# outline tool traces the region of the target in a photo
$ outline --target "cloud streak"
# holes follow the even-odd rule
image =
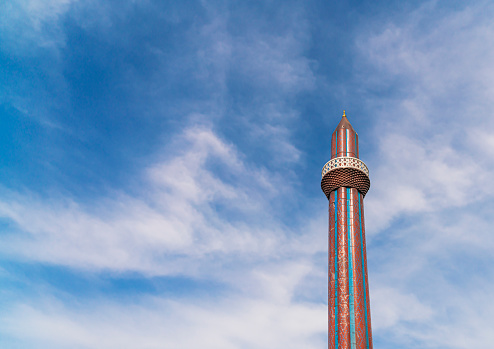
[[[263,348],[282,348],[300,346],[311,348],[319,348],[325,341],[324,335],[326,310],[324,305],[304,304],[293,305],[260,299],[231,298],[220,303],[202,304],[186,304],[158,298],[145,300],[144,304],[126,306],[119,304],[95,304],[85,309],[68,309],[64,306],[56,303],[45,303],[40,306],[21,305],[14,309],[12,318],[2,320],[2,328],[8,328],[9,332],[40,348],[63,348],[74,346],[82,348],[109,347],[134,348],[190,348],[201,346],[208,348],[258,347]],[[53,333],[60,334],[54,337]]]
[[[124,193],[96,202],[87,207],[72,200],[33,200],[33,195],[12,194],[9,200],[2,203],[0,210],[5,218],[14,224],[13,232],[25,232],[4,235],[4,253],[20,254],[25,258],[51,263],[87,268],[118,270],[137,270],[157,274],[179,272],[168,264],[168,256],[180,256],[195,259],[196,263],[210,253],[241,256],[253,252],[262,255],[273,253],[285,238],[280,225],[266,211],[270,201],[281,196],[275,184],[276,176],[268,176],[265,170],[249,166],[242,162],[233,146],[222,141],[209,128],[193,127],[184,131],[174,143],[178,153],[169,159],[151,166],[143,174],[144,183],[141,196],[133,197]],[[237,222],[228,222],[225,218],[226,213],[238,217]],[[289,188],[285,187],[284,195],[289,195]]]

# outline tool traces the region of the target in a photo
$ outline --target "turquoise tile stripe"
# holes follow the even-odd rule
[[[365,292],[367,285],[367,281],[365,277],[365,268],[364,264],[365,262],[363,246],[364,243],[363,238],[362,222],[361,211],[361,196],[360,192],[358,196],[359,198],[359,205],[360,239],[360,243],[362,266],[363,289],[365,316],[366,341],[366,349],[370,349],[369,340],[369,336],[367,307],[366,305],[368,300],[366,298],[366,292]]]
[[[338,247],[338,226],[337,222],[338,204],[338,192],[336,189],[335,194],[335,249],[334,247],[335,254],[335,261],[334,265],[335,269],[335,295],[334,293],[335,301],[335,348],[338,349],[338,266]]]
[[[354,264],[352,250],[352,241],[351,234],[352,236],[351,221],[351,216],[352,216],[350,208],[351,206],[351,189],[346,187],[347,195],[347,227],[348,235],[347,233],[348,245],[348,259],[349,281],[349,297],[350,319],[350,324],[351,346],[352,349],[356,349],[355,321],[355,311],[354,307],[355,305],[354,298],[353,265]]]
[[[338,226],[337,222],[338,212],[338,189],[335,192],[335,250],[334,248],[335,254],[335,295],[334,293],[335,301],[335,348],[338,349],[338,275],[338,257],[337,250],[338,252],[337,246],[338,238]],[[338,132],[335,132],[335,138],[336,142],[335,144],[336,150],[335,157],[337,157],[338,151]]]

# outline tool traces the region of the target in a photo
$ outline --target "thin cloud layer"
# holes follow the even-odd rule
[[[84,310],[67,309],[57,304],[47,304],[35,307],[23,305],[14,310],[13,316],[2,324],[19,337],[25,338],[27,342],[42,348],[61,348],[76,346],[84,348],[101,347],[140,348],[186,347],[225,348],[257,346],[261,348],[281,348],[301,346],[309,348],[319,348],[326,340],[324,335],[326,310],[325,305],[303,304],[293,305],[276,303],[271,300],[234,298],[218,304],[213,302],[207,306],[202,305],[178,303],[160,299],[149,300],[146,304],[127,307],[113,304],[101,305],[94,305]],[[60,334],[52,337],[53,332]]]
[[[209,254],[234,255],[240,260],[253,253],[259,256],[276,255],[286,248],[286,227],[268,214],[271,200],[279,200],[292,191],[286,184],[281,192],[276,184],[280,179],[280,175],[269,174],[263,169],[257,169],[243,163],[234,147],[221,140],[209,128],[193,127],[187,129],[172,142],[175,155],[146,169],[141,177],[144,182],[141,195],[134,197],[122,193],[98,202],[91,202],[91,207],[67,200],[33,200],[33,194],[7,194],[11,198],[1,203],[0,212],[12,225],[11,233],[4,236],[3,247],[4,253],[20,256],[24,259],[90,269],[106,269],[118,271],[134,270],[156,275],[163,275],[184,272],[185,264],[198,263]],[[169,262],[175,258],[189,259],[174,266]]]
[[[478,309],[494,285],[473,275],[485,273],[485,265],[493,262],[489,252],[493,240],[490,236],[490,218],[487,213],[492,207],[492,170],[489,135],[494,130],[489,116],[492,112],[492,57],[494,50],[489,43],[494,31],[491,21],[492,6],[477,3],[458,11],[450,10],[437,18],[438,3],[428,3],[411,13],[404,22],[390,20],[370,35],[364,34],[357,44],[363,58],[376,74],[371,74],[368,83],[378,89],[387,83],[395,90],[386,97],[369,100],[368,105],[378,117],[375,132],[379,139],[379,145],[373,175],[373,187],[366,201],[368,231],[374,238],[369,260],[375,273],[371,275],[377,336],[387,336],[394,346],[446,348],[490,347],[491,339],[485,328],[494,323],[494,319]],[[482,326],[468,325],[483,322]],[[396,292],[402,296],[392,296]]]

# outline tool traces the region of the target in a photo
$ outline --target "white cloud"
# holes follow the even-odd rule
[[[477,213],[463,207],[446,210],[439,210],[426,214],[414,215],[403,225],[394,224],[379,236],[380,244],[373,243],[369,255],[372,316],[375,336],[377,341],[391,342],[406,347],[414,342],[423,347],[469,348],[473,346],[481,348],[489,348],[492,342],[490,329],[494,323],[494,318],[486,305],[493,296],[492,251],[494,240],[491,233],[491,205],[483,208],[477,207]]]
[[[377,168],[372,172],[373,180],[373,191],[369,193],[366,204],[368,211],[368,222],[369,230],[373,233],[388,226],[395,217],[404,214],[437,211],[450,207],[464,206],[486,198],[494,192],[489,180],[489,171],[483,167],[475,160],[475,156],[468,156],[466,151],[462,149],[455,149],[451,143],[443,137],[433,138],[426,140],[402,133],[387,132],[382,135],[379,150],[380,161]],[[471,194],[478,188],[479,184],[484,188],[475,195]]]
[[[456,10],[440,8],[438,2],[430,2],[397,21],[393,19],[375,25],[374,30],[361,34],[357,44],[362,65],[371,69],[358,77],[367,91],[390,90],[391,94],[381,97],[377,94],[366,102],[370,114],[375,115],[375,137],[378,141],[377,153],[368,164],[371,169],[372,188],[366,198],[366,221],[368,229],[371,295],[376,341],[393,342],[397,347],[452,348],[492,348],[491,328],[494,320],[488,304],[494,287],[489,266],[494,262],[490,252],[494,242],[489,233],[492,220],[490,213],[494,189],[491,179],[494,175],[490,135],[494,134],[493,73],[494,46],[491,39],[494,34],[492,19],[494,9],[489,2],[474,2]]]
[[[21,0],[0,3],[0,36],[3,40],[3,50],[8,49],[9,54],[15,54],[21,56],[30,55],[37,51],[38,48],[51,49],[58,49],[59,46],[64,44],[65,38],[62,30],[58,21],[69,9],[71,4],[78,0],[49,0],[45,1],[31,0]]]
[[[488,38],[492,37],[494,30],[489,13],[493,13],[492,7],[484,4],[467,7],[461,11],[451,12],[438,17],[434,14],[435,2],[430,2],[412,13],[404,23],[387,22],[374,32],[364,34],[359,40],[358,46],[366,65],[370,64],[374,72],[366,82],[367,88],[372,89],[383,85],[395,86],[403,92],[387,98],[370,100],[368,104],[376,116],[376,137],[379,141],[378,163],[373,166],[373,192],[369,193],[369,225],[371,232],[384,228],[397,216],[404,213],[422,212],[466,205],[486,199],[494,193],[490,178],[494,175],[494,168],[486,159],[492,157],[488,135],[494,132],[494,124],[490,115],[494,113],[492,94],[494,90],[492,60],[494,56],[494,46]],[[483,188],[475,195],[470,195],[478,186]],[[426,21],[428,30],[422,27]]]
[[[106,269],[119,271],[132,270],[161,275],[180,272],[194,273],[203,268],[211,253],[228,258],[235,255],[238,260],[252,260],[252,255],[277,258],[280,254],[296,251],[310,254],[318,251],[302,252],[309,246],[316,247],[308,239],[300,240],[294,228],[288,229],[275,218],[270,203],[290,194],[290,187],[286,180],[282,192],[276,183],[280,181],[279,175],[245,164],[233,146],[218,138],[209,128],[193,127],[188,129],[173,142],[167,152],[174,154],[150,167],[144,172],[141,196],[130,196],[124,193],[86,205],[67,199],[41,199],[30,193],[23,195],[8,192],[0,204],[0,213],[7,221],[14,223],[11,233],[2,236],[2,253],[31,260],[97,270]]]
[[[54,300],[50,290],[36,302],[24,301],[21,296],[13,301],[0,320],[4,339],[42,348],[107,348],[111,347],[130,348],[226,348],[254,347],[259,348],[319,348],[326,340],[326,307],[314,294],[321,282],[305,282],[307,278],[325,280],[324,263],[315,263],[313,256],[326,248],[323,221],[307,222],[314,228],[300,236],[295,227],[289,229],[271,215],[270,201],[290,194],[290,187],[286,185],[281,193],[275,184],[279,179],[275,173],[268,177],[265,171],[243,162],[235,147],[218,137],[210,128],[193,126],[187,129],[167,146],[166,157],[143,172],[143,187],[140,196],[119,195],[86,205],[65,199],[42,199],[30,193],[24,195],[5,192],[4,200],[0,204],[0,212],[11,228],[10,232],[2,234],[2,254],[11,258],[59,265],[96,272],[103,270],[115,272],[135,271],[149,275],[174,275],[213,280],[225,286],[220,300],[180,296],[175,299],[141,297],[136,304],[122,304],[80,299],[74,302]],[[236,218],[229,221],[221,210],[226,210]],[[298,295],[304,295],[305,302],[298,299]]]
[[[157,298],[142,299],[140,304],[126,305],[106,302],[102,304],[86,304],[80,308],[70,308],[55,301],[40,301],[37,305],[21,304],[14,307],[8,318],[4,314],[0,320],[3,333],[23,340],[26,345],[34,345],[38,348],[64,348],[73,347],[93,349],[102,348],[194,348],[201,347],[214,349],[223,348],[319,348],[326,340],[326,307],[322,304],[312,304],[304,303],[292,304],[262,299],[233,297],[219,302],[211,300],[208,305],[192,301],[180,302]]]
[[[429,285],[429,293],[441,292],[441,296],[433,302],[426,306],[419,301],[415,295],[396,294],[395,290],[388,289],[387,292],[376,291],[373,300],[375,306],[379,311],[374,312],[373,322],[377,334],[387,338],[389,342],[405,346],[409,344],[416,343],[425,348],[469,348],[473,347],[486,349],[491,348],[493,337],[491,329],[494,324],[490,299],[492,298],[492,285],[483,285],[477,284],[473,287],[466,287],[460,290],[453,285],[444,284],[438,289],[438,284]]]
[[[141,299],[143,304],[110,304],[106,298],[100,305],[79,298],[75,302],[44,299],[32,302],[16,298],[0,321],[4,336],[29,346],[56,348],[78,347],[85,348],[198,348],[234,348],[245,347],[268,348],[319,348],[326,340],[326,308],[313,293],[324,277],[324,263],[315,264],[313,255],[325,250],[325,224],[307,219],[307,224],[319,229],[300,232],[299,226],[287,226],[280,217],[279,205],[293,195],[290,180],[278,172],[270,172],[261,165],[250,163],[237,147],[218,136],[211,127],[192,127],[169,140],[161,158],[143,172],[136,196],[121,192],[86,204],[70,198],[40,197],[31,192],[20,194],[3,190],[0,213],[8,227],[0,238],[2,254],[10,259],[58,265],[95,272],[109,269],[111,273],[136,271],[145,275],[175,275],[212,280],[228,286],[221,300],[187,299],[178,301]],[[197,77],[209,92],[207,102],[202,104],[193,98],[190,102],[200,104],[200,108],[190,107],[172,111],[182,117],[183,110],[198,112],[191,121],[219,123],[234,120],[250,143],[260,144],[277,166],[300,159],[301,153],[292,143],[289,123],[299,116],[284,98],[313,88],[314,81],[309,62],[304,56],[306,31],[297,20],[282,34],[256,28],[237,37],[228,30],[228,15],[212,11],[209,24],[190,29],[189,52],[174,62],[157,47],[149,49],[164,64],[155,75],[146,78],[144,90],[155,98],[167,93],[162,86],[175,76],[169,70],[186,70],[186,77]],[[50,48],[64,44],[64,34],[56,21],[63,16],[71,3],[60,2],[50,13],[49,4],[29,7],[26,1],[26,6],[16,8],[24,17],[32,19],[31,36],[16,46],[19,55],[28,53],[22,47],[31,40]],[[230,109],[231,97],[227,84],[231,81],[232,65],[241,76],[241,83],[252,88],[252,100],[238,103]],[[75,13],[70,13],[84,30],[92,31],[91,25],[103,25],[96,19],[85,21]],[[82,305],[83,310],[69,307],[71,303]],[[297,300],[300,295],[313,302]],[[166,114],[156,107],[158,116]]]
[[[292,9],[285,16],[273,19],[272,27],[284,28],[278,31],[273,31],[263,26],[250,25],[238,27],[235,31],[230,30],[238,15],[229,7],[224,8],[218,4],[203,3],[211,21],[202,27],[198,34],[192,33],[191,41],[197,46],[195,53],[199,67],[195,71],[214,92],[212,98],[214,102],[214,115],[223,123],[231,124],[244,131],[244,136],[249,138],[249,146],[260,142],[263,146],[263,152],[271,154],[270,158],[276,164],[293,162],[300,159],[301,153],[293,144],[291,124],[300,117],[299,112],[292,104],[292,98],[299,93],[314,90],[316,81],[310,60],[306,54],[308,49],[309,27],[302,8]],[[264,16],[253,9],[242,14],[242,19],[254,23],[262,20],[257,16]],[[286,16],[292,18],[288,22]],[[238,94],[234,91],[244,91]]]
[[[379,330],[397,325],[398,322],[403,321],[407,321],[422,322],[429,319],[434,313],[431,307],[421,304],[419,300],[413,295],[409,294],[403,294],[395,289],[384,287],[386,288],[373,288],[372,299],[371,299],[373,307],[380,310],[373,314],[372,321],[373,330]]]

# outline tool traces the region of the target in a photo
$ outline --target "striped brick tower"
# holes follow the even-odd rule
[[[372,340],[369,293],[366,253],[363,200],[370,187],[369,172],[365,164],[359,158],[358,137],[343,111],[343,117],[333,133],[331,141],[331,160],[325,164],[322,173],[321,187],[329,201],[329,283],[328,287],[329,349],[373,349]]]

